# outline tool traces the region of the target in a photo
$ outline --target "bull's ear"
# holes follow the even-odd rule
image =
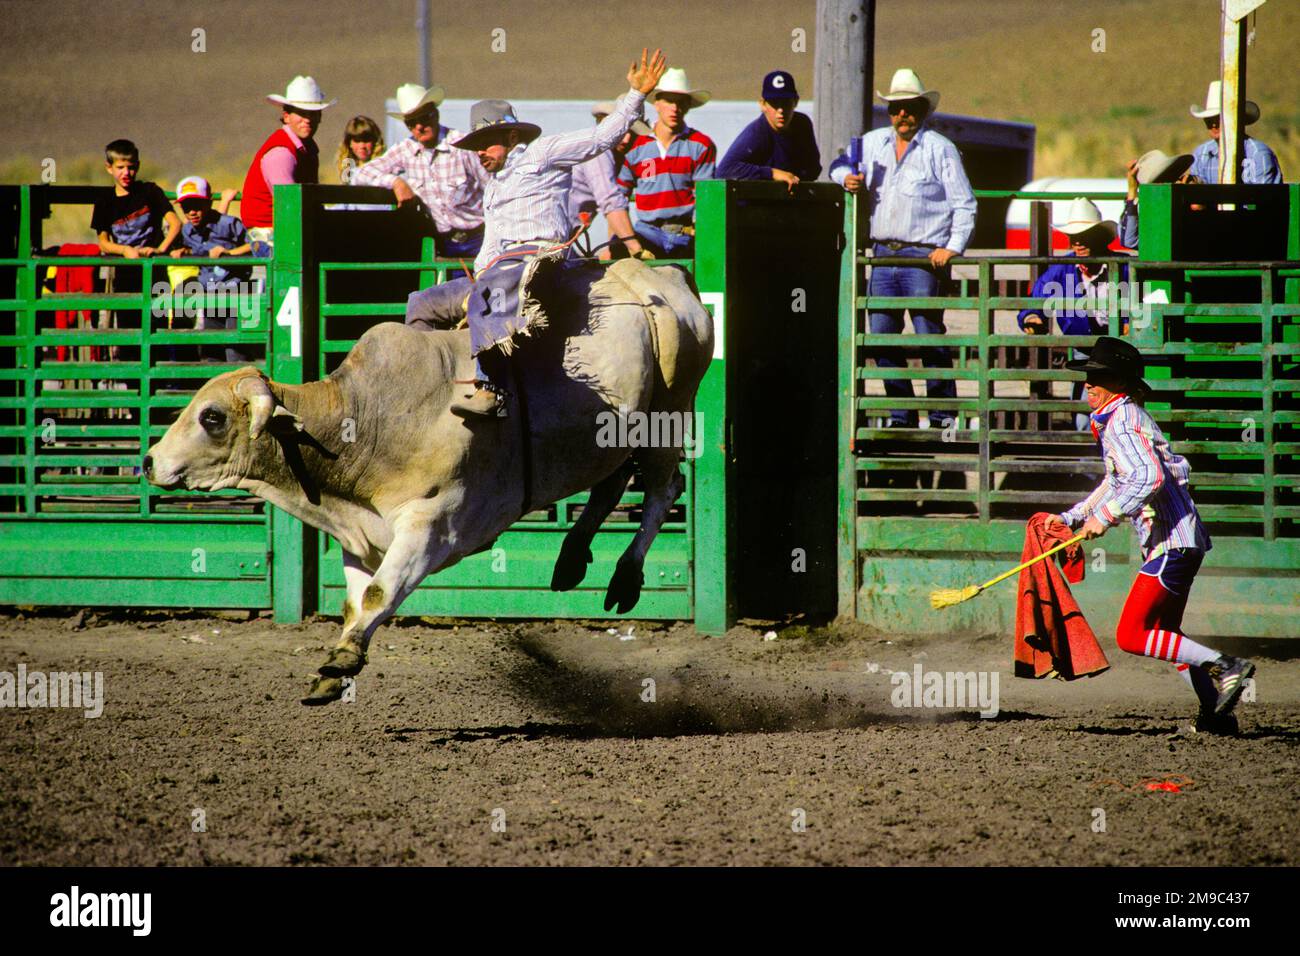
[[[235,388],[235,395],[244,400],[249,405],[250,431],[250,439],[255,440],[262,434],[275,412],[276,400],[265,377],[259,373],[242,378]]]

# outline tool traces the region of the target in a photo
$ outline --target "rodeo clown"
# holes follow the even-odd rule
[[[1129,653],[1175,662],[1201,701],[1196,729],[1216,733],[1236,733],[1236,719],[1230,715],[1255,667],[1251,662],[1219,653],[1190,639],[1182,632],[1182,618],[1192,584],[1211,542],[1187,489],[1190,467],[1184,458],[1171,452],[1166,438],[1141,402],[1149,388],[1143,380],[1143,357],[1128,341],[1102,335],[1087,359],[1068,363],[1066,368],[1085,372],[1091,428],[1105,462],[1106,478],[1087,498],[1062,514],[1048,517],[1047,526],[1062,522],[1092,540],[1127,516],[1139,536],[1144,562],[1123,608],[1117,630],[1117,645]]]
[[[471,107],[470,132],[450,145],[476,152],[484,172],[485,239],[473,266],[476,272],[410,295],[405,323],[424,329],[452,327],[467,316],[475,365],[474,391],[453,401],[451,411],[463,416],[505,416],[504,361],[516,335],[530,328],[519,293],[541,261],[562,258],[567,252],[569,236],[568,201],[573,168],[613,147],[641,115],[646,94],[653,90],[666,69],[666,60],[658,49],[650,58],[644,48],[639,63],[633,62],[626,76],[631,89],[617,102],[614,111],[595,127],[540,138],[539,126],[518,121],[510,104],[502,100],[482,100]]]

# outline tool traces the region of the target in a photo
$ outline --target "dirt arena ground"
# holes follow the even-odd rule
[[[103,671],[105,706],[98,720],[58,709],[0,711],[0,864],[758,864],[1295,865],[1299,860],[1300,661],[1258,656],[1257,701],[1240,705],[1242,736],[1231,740],[1191,732],[1190,693],[1167,665],[1110,652],[1112,671],[1074,684],[1018,680],[1009,676],[1010,640],[891,640],[863,629],[785,630],[775,641],[746,626],[707,640],[685,625],[621,624],[616,635],[597,622],[463,623],[415,619],[381,629],[353,702],[307,709],[297,702],[339,626],[329,619],[284,626],[196,614],[28,615],[8,609],[0,620],[0,670]],[[894,708],[890,673],[923,670],[999,671],[999,714]],[[643,702],[646,678],[654,680],[655,702]],[[195,810],[203,810],[205,831],[194,832]],[[1179,793],[1146,785],[1172,781]]]

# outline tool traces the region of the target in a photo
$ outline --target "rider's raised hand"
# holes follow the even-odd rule
[[[666,60],[660,49],[656,49],[653,55],[647,58],[647,49],[643,48],[639,65],[635,60],[631,65],[627,77],[629,85],[643,94],[647,94],[654,90],[667,68]]]

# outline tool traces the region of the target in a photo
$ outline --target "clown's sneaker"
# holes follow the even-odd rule
[[[1214,708],[1214,714],[1219,717],[1230,713],[1237,703],[1245,687],[1245,682],[1255,673],[1256,666],[1248,660],[1223,655],[1209,667],[1218,695]]]

